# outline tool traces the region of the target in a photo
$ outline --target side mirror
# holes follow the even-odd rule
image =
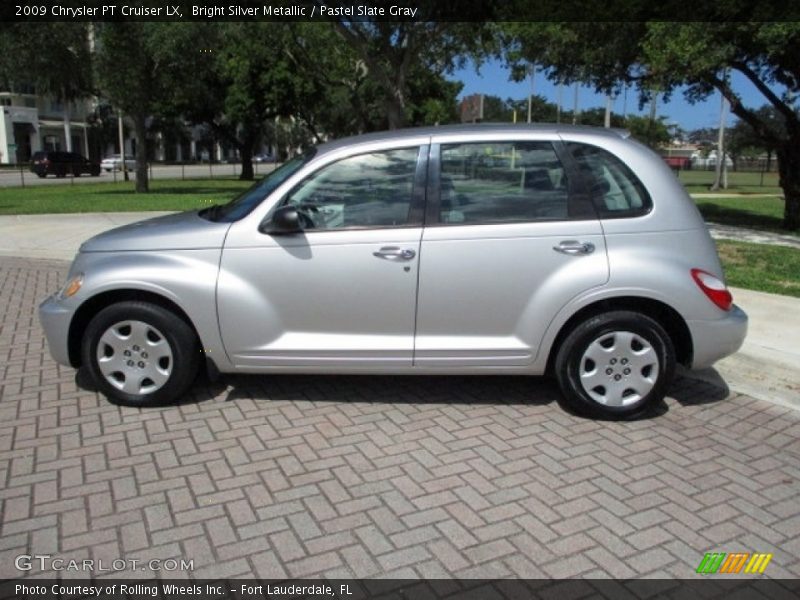
[[[261,230],[264,233],[275,235],[289,234],[298,233],[302,231],[299,214],[296,208],[290,205],[285,205],[274,212],[271,219],[263,224]]]

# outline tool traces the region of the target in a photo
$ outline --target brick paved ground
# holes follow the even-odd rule
[[[145,410],[120,408],[77,386],[73,370],[56,366],[49,357],[35,314],[35,305],[62,282],[64,263],[0,258],[0,577],[18,577],[13,558],[20,554],[46,554],[67,559],[193,559],[195,570],[182,576],[341,577],[447,577],[691,576],[706,550],[774,552],[767,576],[800,577],[800,414],[683,378],[674,385],[664,413],[652,419],[633,423],[599,423],[572,417],[555,404],[556,390],[548,381],[522,378],[232,377],[219,384],[195,386],[190,401],[180,406]]]

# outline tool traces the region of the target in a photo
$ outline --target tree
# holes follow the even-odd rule
[[[386,90],[376,78],[372,77],[368,66],[361,56],[326,23],[292,23],[293,42],[284,46],[298,75],[301,92],[298,96],[307,100],[294,102],[294,114],[298,115],[319,140],[325,135],[336,137],[387,128]],[[418,125],[453,122],[458,121],[457,96],[461,88],[461,83],[448,81],[439,73],[418,61],[412,61],[407,70],[404,114],[407,124]],[[319,101],[325,98],[324,107]]]
[[[625,120],[625,128],[629,130],[634,138],[651,148],[656,149],[669,143],[672,138],[669,128],[665,121],[665,117],[659,117],[653,120],[648,116],[629,115]]]
[[[135,189],[137,193],[147,193],[149,189],[147,165],[147,118],[157,112],[158,99],[163,97],[168,86],[163,77],[164,73],[152,50],[154,46],[151,39],[153,33],[151,24],[140,22],[108,22],[99,27],[96,57],[99,86],[103,96],[132,119],[134,137],[136,145],[136,182]]]
[[[22,86],[33,85],[37,94],[50,96],[64,104],[64,126],[67,152],[72,150],[70,103],[90,96],[93,90],[90,45],[90,32],[85,23],[63,22],[5,24],[0,31],[0,85],[6,89],[18,89]]]
[[[181,115],[192,123],[207,125],[215,136],[238,150],[242,165],[240,179],[254,179],[252,157],[266,138],[286,131],[287,123],[291,123],[292,136],[297,137],[297,126],[307,126],[318,137],[319,116],[329,109],[331,83],[324,78],[342,80],[347,78],[335,64],[347,62],[330,42],[339,40],[325,24],[293,24],[289,26],[279,23],[257,21],[214,23],[161,23],[153,25],[155,33],[153,51],[173,84],[165,93],[161,112]],[[324,77],[317,70],[320,65],[327,66]],[[203,40],[202,47],[198,47],[197,40]],[[320,36],[326,32],[327,39]]]
[[[533,61],[550,67],[550,76],[555,79],[590,82],[599,92],[617,91],[625,83],[638,84],[642,103],[649,99],[649,90],[658,89],[668,97],[677,88],[685,85],[685,96],[691,101],[704,100],[717,90],[730,102],[731,112],[752,127],[758,137],[775,149],[779,162],[780,183],[785,195],[784,227],[793,230],[800,229],[800,120],[793,101],[800,89],[800,22],[782,22],[776,13],[770,21],[769,8],[764,8],[759,14],[759,20],[753,21],[750,7],[739,4],[714,3],[697,9],[697,22],[645,21],[650,15],[634,9],[628,22],[594,22],[591,14],[584,15],[586,22],[552,23],[508,23],[504,29],[508,60],[512,62]],[[778,134],[753,107],[746,106],[724,75],[726,69],[738,73],[749,81],[782,118],[784,126]]]
[[[436,20],[438,10],[435,3],[430,3],[424,8],[430,12],[413,21],[394,22],[374,21],[342,17],[332,22],[335,31],[354,50],[365,66],[367,75],[378,87],[381,92],[386,128],[395,129],[405,126],[408,122],[409,96],[413,74],[421,69],[440,76],[464,62],[467,56],[480,57],[486,53],[492,39],[488,29],[477,23]]]
[[[734,164],[734,169],[737,169],[737,161],[740,156],[747,154],[753,155],[761,153],[767,153],[767,162],[766,169],[770,171],[772,154],[776,151],[776,146],[757,134],[753,128],[745,121],[739,120],[729,131],[728,137],[729,141],[727,146]],[[786,136],[784,119],[773,106],[765,105],[756,111],[760,121],[766,124],[769,129],[773,131],[775,138],[779,139]]]

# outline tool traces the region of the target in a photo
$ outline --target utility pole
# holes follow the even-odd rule
[[[563,85],[559,82],[557,90],[557,108],[556,123],[561,123],[561,111],[563,96]]]
[[[126,164],[126,157],[124,143],[124,133],[122,113],[121,111],[118,111],[118,131],[120,150],[121,167],[123,172],[125,181],[129,181],[129,176]]]
[[[578,93],[579,95],[578,81],[574,85],[574,95],[573,110],[573,114],[572,123],[577,125],[578,119],[578,113],[579,107],[578,98],[579,100]]]
[[[610,93],[606,95],[606,105],[604,121],[604,128],[611,128],[611,119],[612,97]]]
[[[628,83],[624,84],[623,93],[623,105],[622,116],[624,122],[627,118],[627,101]]]
[[[715,173],[715,181],[709,190],[716,191],[721,188],[727,188],[727,171],[725,163],[725,153],[724,140],[728,103],[724,95],[720,91],[721,95],[720,119],[718,135],[717,158]],[[727,68],[723,73],[723,80],[727,81],[728,73]]]
[[[531,86],[530,93],[528,97],[527,116],[527,122],[529,125],[532,121],[532,99],[534,94],[535,80],[535,75],[536,67],[534,63],[531,63],[528,68],[529,73],[531,81]]]

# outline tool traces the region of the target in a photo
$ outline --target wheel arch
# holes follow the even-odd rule
[[[574,328],[587,319],[600,314],[612,311],[627,310],[643,314],[655,320],[662,326],[669,336],[674,346],[676,361],[685,366],[690,366],[693,358],[693,343],[690,331],[685,321],[677,311],[666,303],[650,298],[635,296],[622,296],[601,299],[578,310],[562,325],[550,347],[546,368],[546,372],[552,374],[554,367],[556,356],[564,340]]]
[[[85,331],[93,317],[104,308],[116,303],[126,301],[139,301],[152,303],[172,312],[181,319],[191,328],[198,340],[202,340],[193,322],[182,308],[171,300],[154,292],[136,289],[119,289],[102,292],[86,300],[77,310],[70,323],[68,338],[68,353],[70,365],[78,369],[81,365],[81,344]]]

